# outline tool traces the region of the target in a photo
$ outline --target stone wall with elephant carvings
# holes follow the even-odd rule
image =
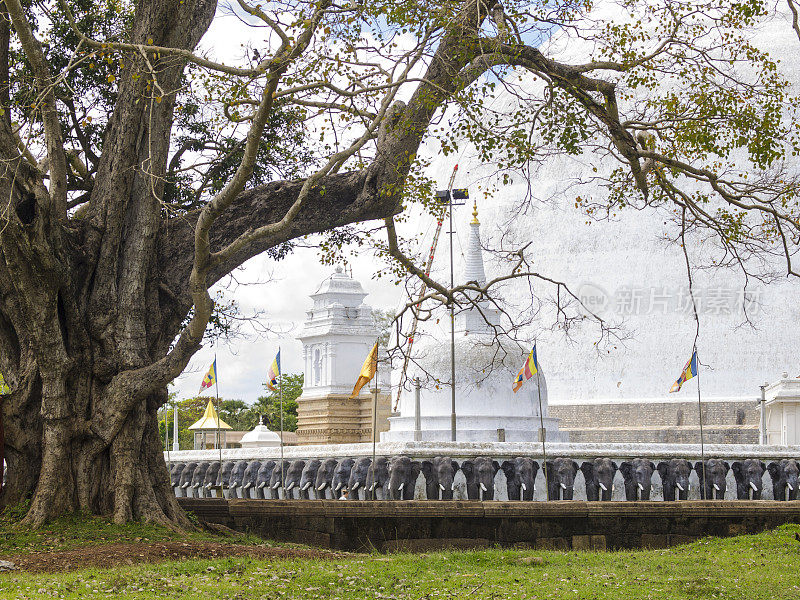
[[[489,457],[499,462],[521,456],[530,457],[542,464],[542,444],[523,442],[452,443],[406,442],[402,443],[377,443],[375,450],[376,456],[408,456],[416,460],[430,459],[437,456],[448,456],[459,462],[481,456]],[[577,464],[597,458],[609,458],[618,464],[636,458],[645,458],[655,463],[675,458],[687,459],[693,464],[701,458],[701,447],[696,444],[604,444],[548,443],[546,448],[548,460],[563,457],[573,459]],[[786,458],[800,459],[800,447],[718,444],[705,445],[705,459],[716,458],[732,462],[752,458],[768,463]],[[285,460],[371,457],[372,443],[284,447]],[[280,448],[223,449],[222,461],[231,461],[280,459]],[[219,461],[218,450],[170,452],[168,458],[169,462]],[[495,500],[507,500],[506,477],[500,469],[494,477]],[[543,469],[539,469],[535,482],[534,500],[547,501],[547,494]],[[458,470],[454,483],[454,499],[467,499],[464,473]],[[617,472],[613,484],[611,500],[625,500],[622,473]],[[585,479],[580,470],[575,478],[574,500],[586,500]],[[661,476],[656,471],[652,477],[651,500],[662,500]],[[689,479],[688,499],[699,499],[699,478],[693,470]],[[727,474],[725,499],[736,500],[736,485],[732,471]],[[769,475],[764,472],[762,500],[772,499],[772,485]],[[416,483],[415,499],[425,498],[425,479],[421,474]]]
[[[666,401],[622,401],[603,403],[586,403],[550,404],[550,415],[560,420],[559,429],[568,433],[571,442],[620,443],[695,443],[699,440],[698,406],[696,400]],[[705,438],[708,443],[731,444],[757,444],[759,437],[760,409],[756,400],[731,399],[703,401],[703,419]]]

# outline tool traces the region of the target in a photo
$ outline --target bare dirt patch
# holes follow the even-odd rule
[[[62,572],[95,567],[106,568],[117,566],[191,559],[215,559],[238,556],[246,556],[259,559],[291,559],[295,558],[329,560],[342,557],[342,553],[296,548],[242,545],[204,541],[167,541],[146,543],[115,543],[77,548],[60,551],[1,555],[0,559],[14,562],[17,571],[36,572]]]

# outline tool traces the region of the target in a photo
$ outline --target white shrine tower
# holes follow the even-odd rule
[[[513,393],[512,384],[530,349],[497,338],[494,327],[500,324],[501,312],[484,299],[455,314],[456,364],[456,442],[539,442],[540,421],[538,392],[536,378],[528,380],[517,394]],[[435,338],[423,331],[415,342],[411,364],[407,375],[410,382],[418,375],[424,386],[420,391],[420,428],[416,429],[416,406],[414,390],[404,390],[400,398],[399,415],[390,417],[390,430],[381,435],[381,440],[388,442],[413,441],[451,441],[451,389],[449,330],[444,340],[440,332]],[[471,223],[463,277],[464,282],[476,282],[482,286],[486,283],[477,209],[475,205]],[[545,374],[540,371],[542,409],[547,441],[566,441],[566,436],[558,431],[558,419],[549,417]]]
[[[362,302],[367,295],[360,283],[344,273],[340,266],[311,296],[313,303],[298,339],[303,344],[304,382],[302,395],[298,399],[298,444],[309,444],[364,442],[372,440],[372,412],[375,386],[374,381],[363,388],[359,397],[353,399],[349,398],[365,359],[376,342],[379,333],[375,325],[371,307]],[[378,432],[388,430],[389,396],[389,370],[383,362],[378,369]]]

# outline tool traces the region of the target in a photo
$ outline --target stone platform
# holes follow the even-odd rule
[[[560,501],[556,502],[393,501],[371,502],[360,501],[236,500],[179,498],[180,505],[204,520],[224,525],[240,531],[251,531],[266,538],[350,551],[426,551],[449,547],[464,548],[499,546],[565,550],[606,550],[640,548],[659,548],[686,543],[708,536],[726,536],[755,533],[787,523],[800,523],[800,501],[788,502],[759,501],[605,502]]]

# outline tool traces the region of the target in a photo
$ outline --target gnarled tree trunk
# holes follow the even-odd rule
[[[89,196],[75,212],[68,213],[68,172],[51,74],[19,0],[2,0],[8,12],[0,21],[0,101],[8,105],[8,54],[12,29],[31,64],[41,97],[48,165],[38,165],[18,147],[7,110],[0,123],[0,198],[10,199],[0,218],[0,366],[12,393],[1,398],[8,477],[0,497],[0,508],[31,497],[26,523],[34,526],[71,510],[112,515],[117,522],[139,519],[175,526],[188,526],[172,492],[158,434],[157,411],[167,399],[166,388],[200,346],[212,306],[206,289],[249,258],[299,237],[371,219],[387,219],[401,210],[401,188],[428,124],[441,103],[480,74],[481,69],[467,68],[479,48],[466,35],[476,33],[486,15],[487,4],[467,2],[430,63],[425,78],[407,104],[387,100],[370,134],[376,140],[375,160],[361,171],[345,173],[323,168],[306,181],[278,182],[243,190],[253,170],[245,158],[228,186],[200,210],[173,216],[161,204],[175,103],[185,64],[179,49],[193,50],[215,16],[215,0],[138,0],[130,41],[140,46],[123,55],[117,100],[104,137]],[[279,52],[264,72],[265,89],[256,114],[268,114],[285,62],[301,55],[319,22],[318,16],[302,21],[308,34],[286,42],[295,50]],[[258,117],[254,117],[244,150],[258,146]],[[318,11],[328,10],[332,3],[320,0]],[[195,309],[188,326],[184,322],[191,308]]]

